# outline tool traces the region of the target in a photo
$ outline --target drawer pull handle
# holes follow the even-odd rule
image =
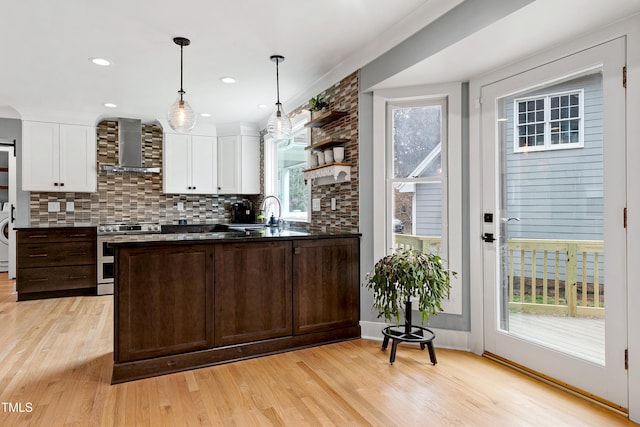
[[[85,279],[89,276],[83,275],[81,276],[69,276],[68,279],[70,280],[74,280]]]
[[[40,234],[42,235],[36,235],[26,236],[30,239],[37,238],[46,238],[49,236],[45,234]]]
[[[69,236],[71,237],[85,237],[88,235],[85,233],[81,233],[83,234],[73,234]]]
[[[29,258],[44,257],[48,257],[48,254],[29,254]]]
[[[83,256],[88,254],[85,252],[77,252],[75,253],[70,253],[71,256]]]
[[[27,281],[32,282],[44,282],[50,280],[47,278],[40,278],[38,279],[30,279]]]

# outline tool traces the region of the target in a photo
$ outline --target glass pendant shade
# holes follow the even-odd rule
[[[290,138],[292,133],[292,125],[291,121],[286,114],[281,105],[282,104],[276,103],[277,108],[274,112],[270,117],[267,124],[267,132],[276,142],[281,140],[285,140]]]
[[[190,45],[190,40],[183,37],[175,37],[173,40],[175,44],[180,45],[180,88],[178,92],[179,96],[175,102],[171,106],[168,111],[167,117],[169,125],[174,131],[181,133],[192,131],[196,121],[196,116],[193,110],[183,98],[185,92],[183,88],[183,47]]]
[[[186,101],[185,102],[181,95],[171,106],[168,112],[168,122],[170,126],[174,131],[182,133],[191,131],[195,125],[196,121],[196,116],[193,110]]]

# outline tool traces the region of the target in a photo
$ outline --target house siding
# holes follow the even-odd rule
[[[506,211],[500,217],[516,217],[521,221],[510,221],[507,228],[506,238],[566,240],[603,240],[604,212],[602,86],[602,74],[596,73],[526,94],[530,96],[584,89],[584,147],[540,151],[514,152],[514,100],[522,96],[512,96],[504,100],[507,121],[505,131],[506,146],[503,158],[506,164],[505,188],[501,189],[506,195]],[[593,281],[593,258],[591,254],[587,259],[587,281]],[[555,275],[555,253],[548,253],[549,275]],[[531,276],[531,254],[525,257],[525,275]],[[513,259],[515,271],[520,271],[520,254],[516,254]],[[540,275],[543,267],[543,257],[540,253],[537,258],[537,270]],[[603,283],[604,259],[601,255],[599,262],[600,279]],[[566,273],[562,262],[559,269],[560,278],[564,279]],[[582,258],[578,256],[578,271],[582,271]],[[560,253],[561,260],[566,258],[566,253]]]

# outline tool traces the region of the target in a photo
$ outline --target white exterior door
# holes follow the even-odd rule
[[[628,409],[627,378],[625,355],[627,334],[626,267],[626,232],[622,219],[626,204],[625,135],[625,93],[621,79],[625,58],[625,42],[619,39],[556,61],[483,87],[481,108],[483,184],[484,334],[485,351],[571,386],[614,406]]]

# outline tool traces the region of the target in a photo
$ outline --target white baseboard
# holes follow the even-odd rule
[[[429,329],[433,331],[436,336],[433,342],[434,347],[466,351],[470,351],[469,342],[470,333],[467,331],[463,331],[440,329],[429,327]],[[383,337],[381,331],[384,327],[388,326],[384,323],[376,322],[360,321],[361,331],[361,335],[363,339],[382,341]]]

